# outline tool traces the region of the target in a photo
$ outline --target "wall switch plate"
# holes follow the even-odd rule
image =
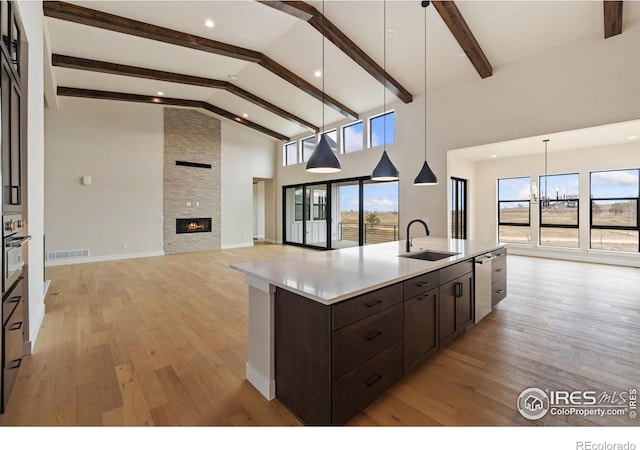
[[[192,206],[191,202],[186,202],[186,206],[189,207],[191,207]]]

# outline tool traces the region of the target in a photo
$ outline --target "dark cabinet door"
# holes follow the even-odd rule
[[[472,273],[470,273],[457,279],[459,285],[457,289],[457,306],[458,314],[457,323],[459,332],[463,330],[468,326],[474,322],[474,297],[473,286],[474,282]]]
[[[440,286],[439,291],[439,299],[438,303],[439,311],[439,319],[438,323],[439,333],[439,342],[441,346],[456,338],[458,326],[457,315],[457,307],[456,288],[457,280],[453,280]]]
[[[438,349],[437,325],[436,321],[438,300],[438,289],[434,289],[416,296],[404,302],[404,350],[405,372],[406,372],[425,359]]]
[[[473,273],[468,273],[448,282],[440,286],[439,317],[439,330],[440,346],[446,344],[457,337],[460,332],[474,322],[474,300],[473,283],[474,285]]]

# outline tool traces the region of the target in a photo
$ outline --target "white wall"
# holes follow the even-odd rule
[[[467,238],[481,240],[478,236],[476,230],[476,222],[483,219],[477,217],[476,211],[478,211],[477,196],[477,192],[476,165],[473,161],[452,157],[449,151],[447,155],[448,167],[448,177],[454,177],[467,180]],[[451,192],[448,188],[448,205],[451,201]],[[448,222],[452,222],[450,213],[448,216]]]
[[[253,227],[254,223],[253,212],[253,178],[270,179],[274,177],[275,156],[273,139],[234,124],[222,121],[222,248],[249,246],[253,245]],[[268,209],[272,206],[266,203],[264,208]],[[265,238],[272,240],[272,236],[266,235]]]
[[[90,249],[90,260],[162,254],[163,244],[163,108],[154,105],[126,104],[121,102],[61,97],[59,110],[46,110],[45,199],[45,227],[47,251]],[[91,185],[82,185],[82,176],[91,176]]]
[[[253,188],[254,209],[253,213],[254,217],[254,238],[261,239],[265,237],[265,181],[254,181]]]
[[[43,179],[44,167],[44,135],[43,40],[44,19],[42,9],[42,2],[36,1],[17,1],[28,44],[28,87],[23,89],[28,95],[27,142],[27,170],[28,174],[26,215],[29,233],[34,237],[29,243],[28,256],[28,281],[29,299],[27,315],[28,326],[24,338],[28,345],[25,351],[30,353],[35,343],[45,310],[44,304],[43,243],[44,227],[43,223],[44,187]]]
[[[411,104],[394,103],[387,106],[396,110],[396,144],[387,147],[389,156],[400,172],[400,237],[404,237],[404,226],[411,218],[428,217],[432,236],[447,236],[447,179],[446,150],[630,120],[640,119],[640,58],[636,57],[640,40],[640,21],[626,23],[623,34],[604,40],[600,33],[495,69],[492,77],[444,86],[427,92],[427,124],[428,162],[440,180],[437,186],[413,186],[413,181],[422,164],[424,156],[424,96],[415,96]],[[302,164],[282,168],[282,148],[278,145],[277,179],[279,191],[282,185],[369,175],[380,158],[381,149],[371,149],[339,156],[343,171],[329,176],[307,174]],[[277,197],[278,239],[282,238],[281,197]],[[333,128],[334,124],[327,124],[327,129]]]
[[[628,144],[548,153],[548,175],[579,172],[580,194],[579,224],[581,249],[557,249],[538,246],[538,235],[539,211],[534,204],[531,208],[531,226],[532,242],[531,246],[522,246],[510,245],[510,252],[516,254],[528,254],[536,256],[554,257],[567,259],[640,266],[640,255],[622,255],[616,252],[594,251],[589,250],[590,235],[589,224],[589,174],[592,171],[636,168],[640,167],[640,142],[633,142]],[[544,175],[544,158],[541,154],[524,156],[513,158],[503,158],[477,162],[474,183],[476,188],[475,229],[475,237],[480,240],[497,240],[497,178],[529,177],[538,184],[538,177]]]

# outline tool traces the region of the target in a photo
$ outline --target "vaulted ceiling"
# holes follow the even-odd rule
[[[424,92],[425,12],[420,1],[356,1],[266,2],[234,1],[123,1],[43,2],[52,58],[53,83],[60,95],[155,103],[201,108],[251,127],[278,140],[315,130],[326,124],[352,118],[396,100],[407,102]],[[468,80],[490,77],[504,65],[590,35],[613,36],[624,31],[625,24],[640,19],[640,2],[560,1],[463,1],[434,3],[426,9],[427,57],[427,89]],[[321,78],[313,74],[322,69],[324,48],[324,72]],[[215,27],[205,27],[205,20],[213,20]],[[323,14],[326,39],[323,46]]]

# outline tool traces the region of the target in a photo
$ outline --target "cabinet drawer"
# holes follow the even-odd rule
[[[506,258],[498,258],[493,262],[492,267],[492,273],[491,280],[493,284],[500,280],[506,278],[507,271]]]
[[[439,270],[439,285],[443,285],[454,279],[473,271],[473,260],[468,260],[449,266]]]
[[[333,382],[333,393],[332,424],[344,424],[387,390],[403,376],[403,342],[398,342],[369,360]]]
[[[507,296],[507,282],[506,278],[504,278],[492,284],[492,306],[494,306]]]
[[[4,327],[4,359],[5,367],[10,361],[21,358],[23,355],[22,353],[23,331],[24,324],[21,317],[18,318],[15,313],[20,309],[21,311],[22,301],[16,310],[9,321]]]
[[[355,367],[403,338],[403,304],[398,304],[394,306],[342,329],[333,335],[333,362],[332,374],[334,379],[339,377]]]
[[[395,304],[402,302],[403,298],[403,288],[401,282],[393,285],[370,292],[354,298],[350,300],[339,303],[332,306],[333,330],[337,330],[366,317],[370,316]]]
[[[3,302],[2,313],[2,325],[6,324],[12,314],[18,305],[22,303],[21,301],[22,299],[20,295],[16,295],[8,298]]]
[[[404,298],[406,300],[428,291],[438,286],[438,272],[435,271],[407,280],[403,282]]]
[[[9,361],[7,366],[3,372],[2,383],[3,383],[2,402],[0,405],[0,413],[4,413],[8,403],[12,389],[17,377],[18,373],[22,360],[22,358],[18,358],[20,359]]]

